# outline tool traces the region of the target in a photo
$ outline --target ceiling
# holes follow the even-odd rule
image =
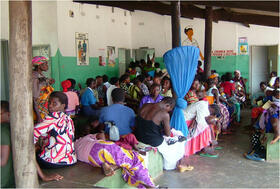
[[[235,22],[243,24],[248,27],[252,24],[261,25],[266,26],[279,27],[279,1],[180,1],[181,17],[193,19],[194,18],[205,18],[206,13],[206,7],[212,7],[213,11],[213,22],[224,21]],[[92,4],[99,5],[107,6],[116,7],[131,11],[139,10],[151,12],[156,13],[162,15],[172,15],[172,5],[171,1],[105,1],[93,1],[73,0],[73,2]]]

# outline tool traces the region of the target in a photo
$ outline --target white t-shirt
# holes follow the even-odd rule
[[[106,94],[107,98],[107,102],[108,106],[109,106],[113,104],[111,93],[112,93],[113,89],[118,88],[114,85],[111,85],[107,90]]]
[[[189,38],[188,38],[186,39],[182,42],[183,47],[184,46],[194,46],[199,48],[199,45],[196,39],[192,38],[192,40],[191,42]]]
[[[209,116],[210,114],[208,107],[208,101],[203,101],[203,100],[194,103],[188,106],[187,107],[183,112],[184,114],[185,120],[193,120],[196,116],[196,121],[199,126],[208,126],[207,122],[206,122],[205,118]],[[199,129],[204,130],[204,128],[197,128]]]

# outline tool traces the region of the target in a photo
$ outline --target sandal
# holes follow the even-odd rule
[[[217,158],[218,158],[219,155],[217,154],[201,153],[200,156],[204,157]]]
[[[195,168],[194,167],[189,165],[190,166],[178,166],[178,171],[181,173],[187,171],[191,171]]]
[[[220,146],[216,146],[218,147],[215,147],[215,150],[220,150],[224,148]]]

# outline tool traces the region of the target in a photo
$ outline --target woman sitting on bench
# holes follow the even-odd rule
[[[89,164],[95,167],[101,167],[103,171],[106,176],[110,176],[114,175],[114,171],[118,168],[123,168],[122,175],[123,179],[130,185],[140,188],[146,188],[155,187],[155,186],[148,172],[148,169],[145,167],[143,158],[136,152],[132,150],[127,150],[121,147],[113,142],[109,141],[105,141],[104,133],[100,133],[96,134],[89,134],[85,136],[80,138],[75,142],[75,146],[78,160]]]

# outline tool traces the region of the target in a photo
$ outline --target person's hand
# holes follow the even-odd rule
[[[55,83],[55,80],[52,78],[49,79],[49,84],[51,85]]]
[[[39,123],[43,122],[43,120],[41,116],[40,115],[38,116],[37,114],[37,123]]]
[[[49,176],[45,175],[42,177],[42,180],[46,182],[49,181],[55,180],[58,181],[63,179],[63,176],[62,176],[58,174],[53,174],[51,175],[47,175]]]
[[[82,88],[82,87],[80,83],[78,83],[78,86],[81,90]]]

